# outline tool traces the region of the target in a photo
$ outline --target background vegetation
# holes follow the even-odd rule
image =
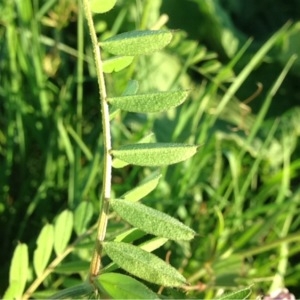
[[[226,291],[253,284],[253,295],[265,294],[274,289],[285,286],[296,295],[300,295],[299,234],[300,168],[299,150],[300,118],[299,62],[294,54],[300,53],[300,4],[297,0],[287,2],[262,0],[258,3],[233,0],[205,1],[201,0],[118,0],[113,12],[95,17],[100,39],[128,30],[165,27],[175,30],[173,43],[161,53],[136,59],[131,67],[121,72],[107,75],[108,94],[120,96],[129,80],[138,79],[140,92],[182,88],[191,90],[189,99],[181,108],[153,117],[125,113],[112,120],[114,145],[136,141],[153,131],[158,141],[174,141],[201,144],[200,152],[187,162],[164,169],[158,188],[146,198],[147,204],[176,217],[196,231],[200,235],[191,242],[169,243],[155,253],[168,260],[182,272],[191,284],[191,292],[164,290],[165,295],[172,297],[212,298]],[[9,267],[14,248],[21,241],[29,245],[31,256],[35,248],[37,236],[44,225],[51,222],[65,209],[75,210],[82,201],[89,201],[95,210],[89,226],[94,224],[97,218],[101,180],[101,162],[102,140],[97,87],[91,47],[80,2],[75,0],[19,1],[8,0],[0,4],[0,151],[1,164],[0,181],[1,274],[0,295],[4,294],[8,284]],[[85,277],[92,247],[74,251],[64,262],[82,261],[81,269],[54,272],[39,288],[41,298],[43,290],[54,291],[71,285]],[[149,173],[148,168],[128,167],[113,171],[113,191],[116,197],[126,192]],[[127,225],[112,217],[107,236],[113,236],[125,229]],[[86,242],[94,240],[92,232]]]

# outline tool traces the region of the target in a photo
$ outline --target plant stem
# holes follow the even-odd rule
[[[84,17],[81,0],[78,0],[78,11],[77,34],[77,45],[78,55],[77,59],[76,84],[76,97],[77,101],[76,106],[76,117],[77,121],[76,126],[76,133],[79,139],[82,140],[82,126],[83,104],[83,91],[84,57]],[[79,186],[79,182],[80,178],[79,177],[81,166],[81,149],[78,143],[74,150],[74,154],[75,158],[74,163],[73,184],[74,190],[73,192],[74,196],[74,204],[78,205],[80,198],[80,191],[77,187]]]
[[[100,206],[100,212],[97,231],[97,237],[96,244],[90,267],[89,278],[93,282],[93,278],[98,275],[101,263],[101,254],[102,246],[101,244],[104,239],[106,231],[109,206],[109,200],[111,196],[111,182],[112,162],[112,158],[110,154],[111,146],[111,139],[109,117],[109,111],[108,104],[106,101],[107,96],[101,56],[100,47],[99,47],[92,16],[89,0],[83,0],[85,12],[91,39],[96,67],[97,77],[99,89],[102,120],[104,143],[103,141],[104,150],[103,173],[103,181]]]

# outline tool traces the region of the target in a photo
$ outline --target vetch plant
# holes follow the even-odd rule
[[[111,195],[112,166],[120,168],[129,164],[150,167],[158,167],[178,163],[190,158],[197,152],[198,146],[194,145],[175,143],[152,143],[147,136],[137,143],[124,145],[115,149],[112,144],[111,131],[111,120],[114,116],[109,108],[142,114],[162,112],[182,104],[188,98],[188,91],[182,90],[163,92],[155,92],[138,94],[137,89],[133,89],[120,96],[108,97],[106,90],[105,72],[109,73],[119,71],[131,64],[135,56],[142,55],[147,55],[165,48],[170,42],[174,33],[166,30],[142,30],[122,33],[99,42],[97,37],[93,20],[93,13],[102,13],[111,10],[115,4],[116,0],[97,1],[83,0],[83,5],[91,38],[99,88],[103,137],[103,183],[100,199],[100,208],[95,245],[86,282],[71,287],[54,294],[51,298],[75,298],[88,295],[99,295],[99,297],[153,299],[158,298],[157,294],[136,279],[120,273],[112,273],[115,269],[120,268],[140,279],[165,287],[184,287],[187,283],[183,275],[165,261],[151,253],[169,240],[190,240],[194,238],[196,233],[187,226],[166,214],[138,202],[157,186],[160,176],[156,171],[145,181],[119,199],[113,199]],[[3,297],[8,298],[27,299],[33,295],[37,288],[54,270],[59,271],[59,264],[67,255],[73,251],[75,246],[95,229],[85,230],[93,214],[93,209],[89,203],[81,203],[77,208],[74,213],[68,210],[63,211],[57,218],[54,225],[46,224],[39,235],[33,257],[33,268],[37,278],[24,294],[28,274],[27,270],[29,263],[28,248],[26,244],[19,244],[15,251],[10,271],[10,285]],[[111,240],[106,240],[107,225],[110,208],[133,228]],[[146,235],[151,233],[154,237],[140,245],[132,245],[131,243]],[[105,254],[113,261],[107,266],[102,265],[102,258]],[[69,246],[73,228],[78,236],[74,243]],[[103,61],[101,53],[102,50],[114,56]],[[56,258],[49,265],[49,261],[54,250]]]
[[[179,287],[186,284],[185,278],[175,269],[162,260],[142,248],[119,241],[104,241],[110,205],[116,213],[130,224],[146,233],[152,234],[160,238],[175,240],[190,240],[195,236],[195,232],[172,217],[148,207],[135,201],[122,199],[111,199],[111,183],[112,159],[114,158],[129,164],[150,167],[168,165],[188,159],[196,153],[198,146],[182,144],[154,143],[140,143],[125,145],[115,149],[111,145],[109,106],[129,112],[148,113],[160,112],[175,107],[180,104],[187,98],[188,91],[160,92],[145,94],[135,94],[107,98],[101,49],[119,57],[115,59],[109,59],[110,70],[120,70],[123,63],[128,64],[128,57],[140,55],[150,54],[163,48],[168,45],[172,38],[172,32],[163,30],[153,30],[135,31],[119,34],[99,43],[95,31],[90,3],[86,0],[84,6],[94,52],[100,96],[104,141],[104,174],[101,201],[101,208],[97,231],[97,238],[94,253],[90,267],[89,281],[98,289],[114,298],[119,297],[114,290],[109,292],[102,283],[101,277],[97,278],[101,271],[101,259],[103,250],[118,266],[139,278],[162,286]],[[141,298],[149,297],[148,288],[144,287],[144,291],[137,297]],[[101,1],[95,12],[106,11],[106,8],[101,9]],[[112,274],[111,279],[114,283],[116,279]],[[138,295],[129,295],[133,297]]]

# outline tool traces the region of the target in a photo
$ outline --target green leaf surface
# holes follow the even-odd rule
[[[98,284],[99,282],[101,288],[113,299],[159,299],[159,297],[146,286],[140,282],[133,278],[122,274],[116,273],[106,273],[101,275],[98,279]]]
[[[220,298],[217,299],[221,300],[240,300],[249,299],[249,297],[251,294],[251,288],[247,288],[231,293],[229,293],[225,295]]]
[[[71,211],[67,210],[64,210],[58,217],[55,223],[54,232],[54,249],[56,254],[58,255],[62,253],[65,249],[71,237],[73,225],[73,215]]]
[[[128,165],[129,163],[126,162],[117,158],[114,158],[113,161],[113,167],[116,168],[122,168]],[[153,142],[154,138],[154,134],[152,133],[149,134],[141,139],[141,140],[138,141],[138,143],[148,143]]]
[[[157,237],[155,237],[139,245],[140,248],[148,252],[151,252],[159,248],[165,244],[168,240],[167,238]]]
[[[173,108],[179,105],[184,102],[188,95],[188,91],[172,91],[170,92],[161,92],[145,94],[141,94],[125,96],[108,98],[107,99],[108,102],[115,107],[129,112],[146,113],[153,113],[165,111],[169,109]]]
[[[136,80],[129,80],[125,89],[122,94],[124,96],[133,95],[137,93],[139,88],[139,82]]]
[[[132,228],[120,234],[113,240],[116,242],[120,242],[131,243],[146,235],[146,233],[145,232],[140,230],[141,229],[134,228]],[[103,271],[106,272],[111,272],[119,268],[118,267],[115,262],[111,262],[110,264],[104,267]],[[147,249],[143,249],[145,250],[147,251]],[[150,251],[149,251],[148,252],[152,252]]]
[[[35,272],[37,276],[40,276],[45,269],[48,263],[53,249],[54,237],[54,228],[52,224],[46,224],[41,231],[41,232],[37,240],[37,247],[34,252],[33,260],[33,264]]]
[[[183,144],[167,143],[138,143],[136,144],[131,144],[120,147],[118,150],[112,150],[111,152],[114,157],[130,164],[142,166],[161,166],[168,165],[180,162],[185,160],[191,157],[197,152],[198,146],[192,145]]]
[[[139,245],[138,247],[148,252],[151,252],[159,248],[163,245],[168,241],[168,239],[159,237],[155,237]],[[132,230],[131,228],[132,234],[133,235],[129,235],[122,237],[121,235],[117,237],[114,241],[116,242],[120,241],[124,242],[129,243],[141,237],[147,235],[143,232],[138,229],[134,228]],[[115,264],[117,263],[112,262],[112,263],[108,265],[104,268],[105,272],[109,272],[113,271],[119,267]],[[139,237],[139,232],[142,233]]]
[[[124,96],[133,95],[137,93],[139,88],[139,84],[137,80],[129,80],[125,89],[122,94],[122,96]],[[121,110],[115,107],[111,107],[113,108],[110,111],[110,120],[112,120],[120,111]]]
[[[54,271],[55,273],[66,274],[72,274],[77,273],[88,270],[89,266],[89,262],[83,261],[73,261],[71,262],[67,262],[60,265],[55,268]]]
[[[116,236],[117,237],[113,240],[116,242],[124,242],[129,243],[134,241],[146,235],[147,234],[143,231],[137,228],[130,228],[124,232]]]
[[[93,215],[93,206],[90,202],[84,201],[83,203],[82,201],[76,209],[74,215],[74,229],[78,236],[84,233],[87,229],[89,223]]]
[[[100,42],[100,46],[106,51],[114,55],[129,56],[148,54],[152,53],[159,50],[163,48],[169,44],[171,40],[173,35],[170,31],[162,30],[146,30],[140,31],[136,30],[138,31],[125,32],[112,37],[102,42]]]
[[[19,299],[24,291],[27,279],[28,273],[29,258],[28,257],[28,248],[26,244],[18,244],[14,252],[10,267],[9,280],[9,286],[3,297],[5,299]]]
[[[132,62],[134,57],[132,56],[119,56],[117,57],[113,57],[103,61],[103,69],[104,73],[107,73],[118,72],[130,65]]]
[[[132,225],[148,233],[158,236],[167,238],[173,240],[190,240],[195,237],[195,232],[191,229],[176,219],[166,214],[142,204],[125,200],[111,199],[111,205],[114,211],[126,221]]]
[[[90,296],[93,294],[94,290],[93,286],[87,282],[84,282],[84,283],[74,286],[65,289],[58,292],[50,297],[48,298],[51,299],[90,299],[89,295]]]
[[[105,251],[112,260],[122,268],[128,272],[140,278],[153,283],[164,286],[173,287],[178,287],[184,285],[186,282],[185,278],[174,268],[156,256],[141,249],[135,246],[129,244],[118,242],[104,242],[103,245]]]
[[[156,172],[155,172],[144,181],[136,187],[124,194],[121,198],[126,200],[135,202],[138,201],[146,196],[154,190],[157,186],[162,175]]]
[[[93,13],[103,13],[107,12],[112,9],[115,5],[116,4],[116,0],[90,0],[90,4],[91,10]]]

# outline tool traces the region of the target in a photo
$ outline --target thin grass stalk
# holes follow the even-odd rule
[[[77,136],[80,141],[82,140],[82,129],[83,107],[83,76],[84,54],[84,25],[82,4],[81,0],[78,0],[78,10],[77,33],[77,48],[78,52],[77,61],[77,69],[76,71],[77,75],[76,95],[77,100],[76,109],[76,132]],[[74,151],[75,156],[74,167],[74,179],[73,177],[74,183],[74,204],[77,205],[80,200],[79,176],[81,167],[81,148],[77,144]]]
[[[32,41],[32,56],[36,79],[38,98],[40,102],[40,107],[42,112],[44,116],[47,116],[49,112],[50,107],[49,105],[49,101],[46,89],[46,78],[45,73],[43,69],[42,60],[43,55],[41,47],[39,41],[40,36],[40,32],[39,30],[40,24],[39,22],[35,17],[31,22]]]
[[[291,157],[292,151],[290,143],[290,136],[284,136],[282,141],[283,149],[283,174],[281,183],[281,187],[276,200],[276,203],[283,203],[284,200],[289,201],[289,199],[286,199],[290,188],[290,183],[291,179],[290,168]],[[282,243],[279,248],[279,260],[276,272],[273,278],[272,284],[270,288],[270,292],[280,287],[285,287],[284,282],[284,278],[287,270],[288,264],[289,251],[289,247],[288,243]],[[290,229],[294,215],[296,211],[296,206],[292,201],[290,208],[288,212],[285,216],[281,232],[279,234],[281,238],[286,237]]]

